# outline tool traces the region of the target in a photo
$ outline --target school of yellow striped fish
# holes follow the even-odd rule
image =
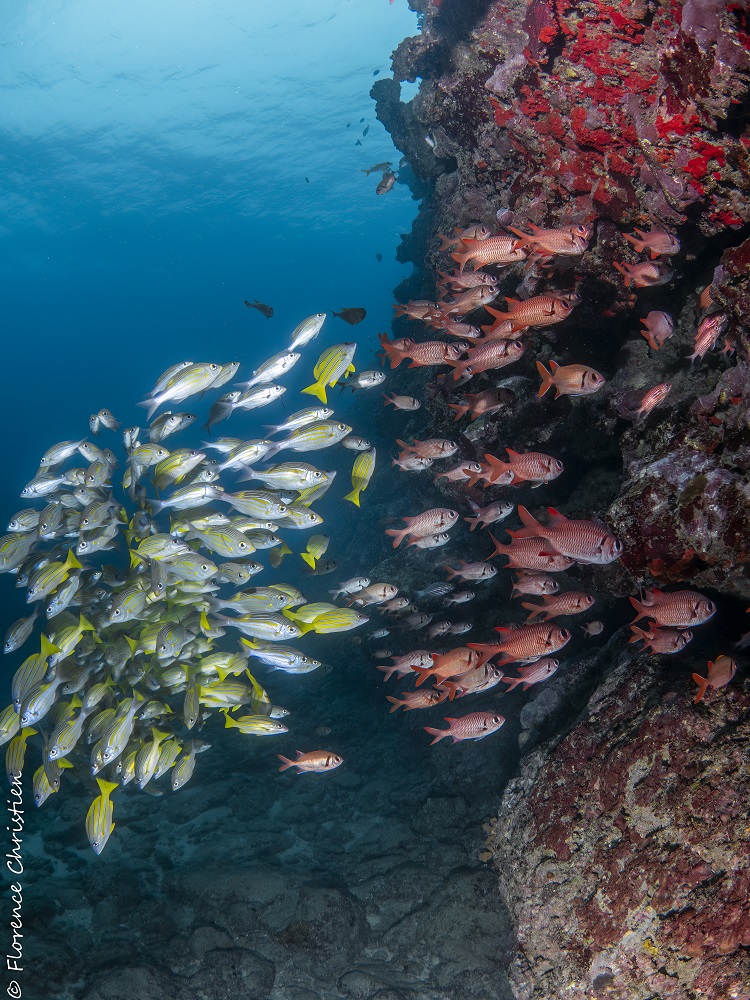
[[[86,815],[85,833],[96,855],[102,852],[114,828],[115,801],[125,787],[161,796],[164,784],[178,792],[192,777],[198,755],[210,746],[196,735],[212,715],[248,737],[285,734],[287,710],[276,705],[248,666],[251,659],[268,668],[298,675],[318,669],[322,662],[288,644],[310,632],[324,635],[354,629],[369,620],[359,609],[309,602],[297,587],[283,583],[256,587],[249,582],[263,570],[262,552],[276,569],[294,549],[293,534],[320,527],[323,519],[311,507],[331,486],[336,474],[297,459],[256,468],[282,451],[302,455],[349,442],[356,454],[348,499],[357,506],[375,468],[375,450],[334,417],[325,389],[352,376],[355,344],[346,342],[324,350],[314,367],[314,382],[303,390],[322,403],[299,410],[258,439],[213,438],[201,448],[173,447],[173,441],[196,421],[192,413],[158,409],[225,386],[237,375],[239,363],[181,362],[163,372],[145,402],[149,426],[124,428],[106,408],[90,417],[90,436],[54,445],[42,456],[37,474],[21,493],[30,506],[16,513],[0,541],[0,571],[14,574],[33,611],[7,629],[4,652],[10,654],[30,641],[38,622],[43,627],[36,647],[12,676],[12,702],[0,714],[0,744],[5,744],[8,779],[24,771],[27,756],[36,760],[32,783],[37,807],[75,777],[99,789]],[[289,348],[262,363],[245,383],[236,383],[213,403],[206,425],[209,431],[234,412],[262,408],[286,392],[279,380],[299,362],[300,351],[322,331],[325,313],[305,318],[293,332]],[[341,758],[326,750],[311,750],[280,766],[321,773],[339,766]],[[322,560],[331,539],[315,532],[301,554],[311,575],[332,571],[336,564]],[[359,373],[358,388],[379,384],[381,373]],[[114,450],[120,441],[125,451],[121,470]],[[238,489],[241,479],[257,481],[259,488]]]

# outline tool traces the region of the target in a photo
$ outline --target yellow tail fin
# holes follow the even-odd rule
[[[355,504],[356,506],[360,507],[360,502],[359,498],[361,489],[360,487],[355,487],[349,494],[345,495],[343,499],[348,500]]]
[[[327,404],[327,397],[324,383],[316,382],[300,391],[304,394],[311,394],[316,396],[323,404]]]
[[[300,555],[303,560],[313,569],[315,569],[316,563],[316,557],[311,554],[303,551]]]

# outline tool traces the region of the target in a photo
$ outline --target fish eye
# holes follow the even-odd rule
[[[115,618],[120,616],[121,612],[119,608],[112,611],[112,617]]]

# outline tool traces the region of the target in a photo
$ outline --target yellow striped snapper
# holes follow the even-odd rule
[[[265,429],[271,434],[274,434],[293,431],[312,423],[324,420],[333,416],[334,410],[324,406],[311,406],[298,411],[278,425],[266,425]]]
[[[356,350],[356,343],[344,343],[332,346],[321,354],[314,368],[314,383],[302,390],[303,393],[316,395],[323,404],[327,404],[326,385],[333,386],[346,373],[355,371],[352,361]]]
[[[261,383],[270,383],[282,376],[292,369],[301,358],[300,354],[290,350],[278,353],[267,360],[253,371],[253,375],[251,379],[245,382],[236,383],[240,388],[248,389]]]
[[[360,505],[360,493],[367,489],[375,467],[376,453],[375,447],[358,454],[353,464],[352,473],[352,491],[343,498],[350,501],[359,507]]]
[[[217,388],[233,377],[240,364],[221,365],[214,363],[191,363],[166,379],[160,389],[162,379],[157,385],[150,395],[142,402],[138,404],[147,408],[147,419],[150,420],[157,408],[165,402],[181,402],[190,396],[204,391],[210,388]]]
[[[264,715],[249,715],[234,717],[229,714],[229,710],[224,710],[225,718],[225,728],[238,728],[243,734],[262,735],[279,735],[289,731],[285,725]]]
[[[254,470],[248,470],[247,476],[240,478],[256,479],[273,488],[286,488],[296,490],[303,490],[320,484],[325,481],[325,473],[308,464],[299,462],[300,463],[284,463],[277,466],[273,466],[261,472]]]
[[[317,561],[324,555],[328,548],[330,539],[327,535],[317,534],[310,537],[307,543],[305,552],[300,553],[301,558],[312,568],[315,569]]]
[[[270,459],[281,450],[288,449],[298,452],[305,452],[319,450],[332,446],[340,442],[351,432],[352,428],[345,423],[325,420],[307,425],[295,431],[288,437],[276,443],[267,453],[266,459]]]
[[[96,778],[101,794],[95,798],[88,811],[85,825],[88,839],[95,853],[99,855],[106,844],[115,826],[113,818],[113,805],[110,798],[113,791],[120,786],[115,783]]]
[[[194,414],[186,413],[178,413],[174,414],[170,411],[166,411],[151,423],[149,429],[149,441],[157,443],[162,441],[167,437],[176,432],[184,429],[192,424],[196,418]]]
[[[302,634],[302,630],[292,621],[276,614],[260,615],[250,614],[232,618],[221,614],[215,616],[221,623],[236,628],[246,636],[273,641],[279,641],[296,638]],[[288,616],[289,610],[285,609],[283,614]]]
[[[319,660],[309,657],[292,647],[279,645],[272,645],[256,640],[241,639],[242,644],[249,648],[249,655],[258,659],[263,663],[275,669],[290,673],[306,673],[318,669],[321,665]]]
[[[11,626],[6,633],[4,644],[4,654],[10,653],[24,645],[33,630],[35,622],[39,614],[39,610],[37,607],[30,616],[19,619]]]

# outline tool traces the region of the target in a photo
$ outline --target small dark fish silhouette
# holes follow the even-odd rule
[[[382,195],[391,190],[396,180],[396,176],[391,170],[385,170],[381,180],[377,186],[376,191],[376,195]]]
[[[338,312],[332,311],[333,315],[342,319],[350,325],[355,325],[363,321],[366,315],[366,308],[356,307],[351,308],[343,308]]]
[[[366,118],[362,117],[359,122],[360,124],[364,122]]]
[[[351,122],[349,123],[347,123],[346,128],[350,128],[351,126]]]
[[[358,139],[355,143],[355,145],[361,146],[362,145],[361,140]]]
[[[377,261],[380,262],[382,262],[383,258],[382,254],[378,252],[375,256]]]
[[[364,138],[368,133],[370,128],[370,125],[368,124],[363,131],[362,135],[363,135]]]
[[[377,70],[373,71],[373,76],[375,76],[379,75],[380,70],[379,69],[375,69]]]
[[[275,312],[272,307],[263,303],[256,299],[252,303],[244,299],[244,304],[249,308],[255,308],[267,318],[271,318]]]
[[[305,177],[305,181],[308,183],[310,183],[309,179],[306,175]]]

